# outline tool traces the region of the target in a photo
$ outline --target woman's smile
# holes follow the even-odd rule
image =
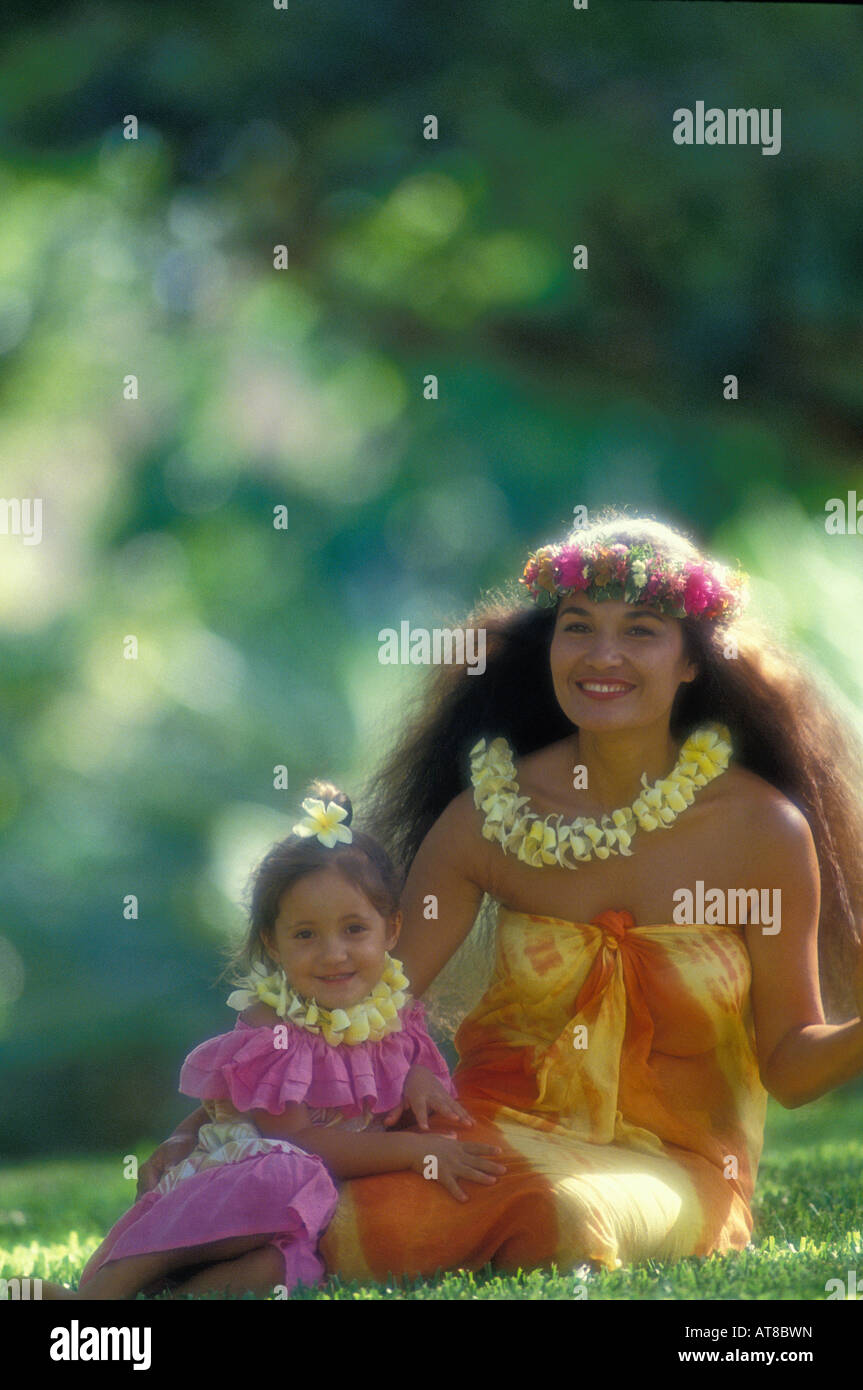
[[[586,680],[576,682],[578,688],[590,698],[597,699],[614,699],[626,695],[636,687],[632,684],[619,681],[607,681]]]

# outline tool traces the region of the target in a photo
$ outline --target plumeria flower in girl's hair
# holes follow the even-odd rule
[[[347,817],[347,810],[331,800],[325,807],[322,800],[314,798],[306,798],[302,803],[302,809],[307,813],[305,818],[292,827],[292,832],[304,838],[315,834],[324,847],[334,847],[337,841],[348,843],[352,842],[352,832],[349,827],[339,824]]]

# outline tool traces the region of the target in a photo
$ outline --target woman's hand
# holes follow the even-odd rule
[[[384,1125],[391,1128],[401,1117],[407,1107],[411,1110],[420,1129],[428,1130],[428,1117],[430,1113],[436,1113],[467,1125],[473,1125],[473,1120],[466,1110],[449,1095],[437,1076],[424,1066],[416,1065],[411,1068],[406,1078],[401,1102],[385,1116]]]
[[[496,1174],[506,1174],[506,1167],[486,1156],[501,1153],[500,1148],[486,1144],[460,1141],[454,1134],[435,1134],[404,1136],[416,1140],[415,1155],[411,1164],[412,1169],[428,1179],[438,1181],[461,1203],[470,1199],[459,1185],[458,1179],[482,1183],[488,1185],[496,1182]]]
[[[138,1171],[137,1196],[139,1198],[155,1187],[163,1175],[169,1168],[182,1161],[196,1145],[196,1133],[187,1131],[173,1134],[159,1146],[141,1166]]]

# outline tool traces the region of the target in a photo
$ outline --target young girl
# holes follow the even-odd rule
[[[473,1121],[455,1100],[446,1064],[425,1029],[423,1005],[411,999],[399,962],[388,956],[401,931],[397,878],[387,855],[371,837],[350,831],[351,805],[346,795],[319,781],[303,804],[307,817],[265,857],[254,876],[248,937],[240,958],[249,974],[227,1003],[242,1012],[233,1030],[201,1044],[185,1059],[179,1090],[202,1099],[211,1122],[201,1127],[195,1149],[118,1221],[85,1267],[77,1293],[43,1282],[43,1298],[123,1299],[171,1285],[176,1293],[267,1294],[277,1285],[316,1284],[324,1273],[315,1245],[335,1210],[339,1195],[332,1181],[403,1169],[439,1180],[458,1200],[467,1200],[458,1179],[492,1184],[505,1169],[489,1157],[500,1150],[485,1144],[460,1142],[451,1133],[386,1132],[409,1106],[422,1124],[431,1110],[468,1125]]]

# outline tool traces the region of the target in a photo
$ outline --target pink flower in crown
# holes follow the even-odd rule
[[[577,543],[562,552],[557,563],[560,588],[581,591],[587,588],[589,581],[585,571],[585,557],[582,550],[576,547]]]
[[[686,569],[675,570],[671,569],[667,572],[666,587],[666,598],[677,607],[683,607],[685,602],[687,579]]]
[[[716,596],[716,588],[713,578],[706,569],[699,566],[690,569],[685,578],[685,585],[683,603],[688,614],[697,616],[702,614],[712,603]]]
[[[725,567],[714,565],[711,569],[712,592],[709,604],[703,611],[702,616],[706,618],[723,617],[735,617],[744,606],[746,601],[745,588],[746,577],[742,574],[731,573]]]
[[[645,597],[650,598],[654,598],[661,595],[665,588],[666,584],[666,579],[655,558],[652,562],[652,568],[648,578]]]

